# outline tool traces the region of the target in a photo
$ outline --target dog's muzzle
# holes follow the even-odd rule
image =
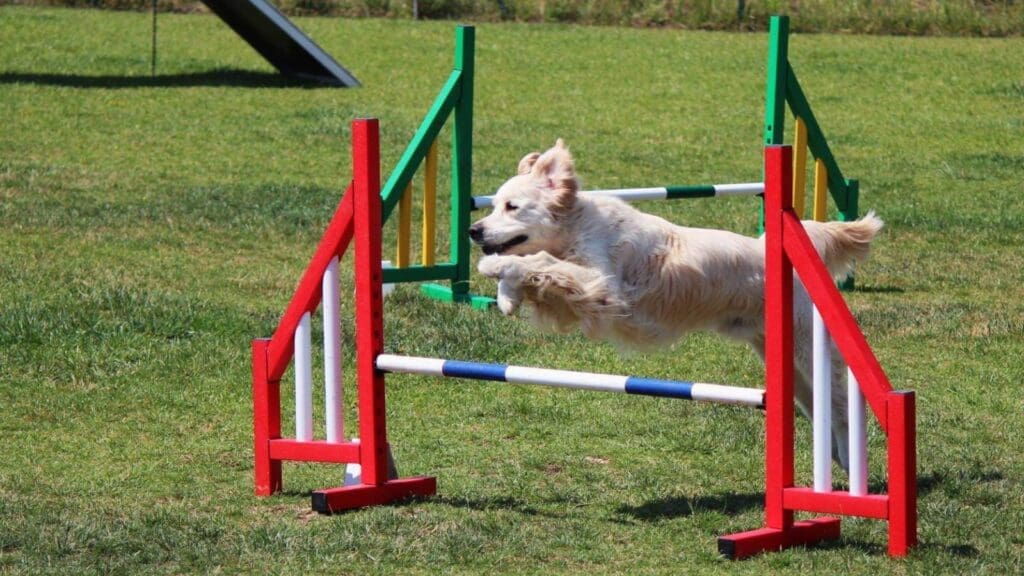
[[[485,255],[500,254],[515,246],[525,242],[529,239],[527,235],[519,235],[501,244],[496,244],[485,242],[484,226],[479,223],[471,225],[468,231],[468,235],[473,242],[481,246],[482,250]]]
[[[528,236],[524,235],[519,235],[501,244],[496,245],[485,243],[480,245],[485,255],[500,254],[508,250],[513,247],[528,241]]]

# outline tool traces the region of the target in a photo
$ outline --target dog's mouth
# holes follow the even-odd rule
[[[526,235],[519,235],[501,244],[496,245],[492,244],[482,244],[482,250],[485,255],[500,254],[514,247],[527,241],[529,237]]]

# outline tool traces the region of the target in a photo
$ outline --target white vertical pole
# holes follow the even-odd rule
[[[306,312],[302,317],[296,329],[294,338],[295,410],[296,440],[303,441],[309,441],[313,439],[312,407],[312,379],[311,326],[310,313]]]
[[[339,268],[339,259],[336,255],[328,265],[323,278],[324,362],[326,441],[332,443],[342,442],[344,438],[344,418],[342,380],[339,282],[338,272]]]
[[[831,437],[831,341],[826,327],[817,307],[813,309],[813,440],[814,492],[827,492],[832,490],[831,463],[832,444]]]
[[[850,458],[849,465],[850,494],[857,496],[867,495],[868,464],[867,459],[867,435],[865,413],[865,400],[853,371],[848,369],[848,426]]]

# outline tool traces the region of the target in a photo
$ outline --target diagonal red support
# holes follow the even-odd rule
[[[886,376],[844,300],[801,223],[794,213],[787,211],[782,214],[784,247],[792,259],[792,263],[811,299],[816,305],[836,346],[857,378],[865,397],[884,431],[888,431],[886,401],[886,396],[892,389]]]
[[[280,380],[292,358],[294,350],[294,331],[304,313],[315,311],[322,299],[322,280],[325,270],[334,256],[342,257],[353,237],[353,187],[350,183],[341,199],[335,213],[324,234],[270,342],[268,352],[269,356],[268,373],[271,380]]]

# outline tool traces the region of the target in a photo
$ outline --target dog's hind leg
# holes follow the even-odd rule
[[[831,347],[831,404],[832,414],[831,418],[833,458],[841,467],[844,471],[849,472],[848,391],[847,387],[848,379],[847,367],[837,347],[833,343]]]
[[[831,361],[831,421],[832,459],[845,471],[849,470],[848,428],[846,380],[846,368],[841,356],[833,343]],[[793,389],[796,408],[813,423],[813,357],[809,321],[802,321],[801,315],[797,313],[794,323],[794,354]],[[748,343],[763,361],[765,357],[764,336]]]
[[[847,377],[845,365],[835,343],[830,343],[830,422],[832,459],[846,472],[849,468],[847,397]],[[814,407],[813,378],[813,341],[810,322],[801,323],[798,318],[794,328],[794,394],[798,406],[808,419],[813,422]]]

